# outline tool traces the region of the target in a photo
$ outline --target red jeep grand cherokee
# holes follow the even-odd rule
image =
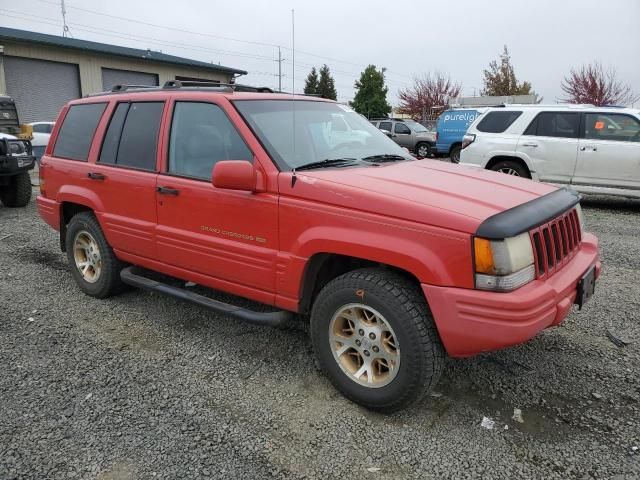
[[[277,325],[299,314],[310,314],[311,339],[320,365],[333,383],[349,399],[375,410],[392,411],[414,402],[439,380],[445,356],[465,357],[527,341],[543,329],[560,324],[576,302],[581,306],[591,295],[600,270],[597,239],[584,231],[578,195],[571,191],[510,176],[427,160],[416,160],[350,108],[324,99],[226,87],[196,86],[175,81],[158,88],[119,87],[115,91],[70,102],[61,112],[42,162],[38,212],[47,223],[60,232],[60,246],[67,254],[73,276],[84,293],[101,298],[115,294],[126,284],[168,294],[256,324]],[[267,313],[224,303],[179,287],[169,276],[274,306]]]

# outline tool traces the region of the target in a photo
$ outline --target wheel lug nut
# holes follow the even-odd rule
[[[359,329],[359,334],[360,336],[364,336],[364,331],[363,329]]]
[[[364,355],[368,357],[370,354],[371,353],[367,350],[366,350],[362,353],[364,353]]]
[[[379,353],[379,348],[377,346],[373,346],[373,351],[377,353],[378,351]]]
[[[371,332],[369,335],[369,338],[373,340],[373,339],[377,338],[376,337],[375,333]]]
[[[362,345],[361,344],[361,341],[359,340],[355,340],[355,344],[358,346]]]

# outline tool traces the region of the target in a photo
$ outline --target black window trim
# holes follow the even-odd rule
[[[208,104],[216,106],[220,109],[227,118],[245,145],[247,149],[251,154],[253,158],[251,163],[255,166],[256,164],[256,155],[255,153],[248,144],[245,138],[220,103],[209,100],[191,100],[193,99],[185,100],[178,98],[173,98],[173,103],[171,107],[170,114],[167,120],[169,123],[169,127],[166,144],[166,149],[164,153],[165,160],[164,171],[158,171],[158,174],[173,177],[199,181],[211,184],[213,178],[203,179],[204,178],[169,172],[169,161],[171,137],[173,126],[173,120],[177,103],[193,103]],[[238,110],[238,114],[244,119]],[[250,128],[249,124],[245,122],[246,125]]]
[[[61,122],[57,133],[56,138],[51,150],[53,158],[71,161],[88,163],[90,158],[91,150],[96,139],[96,133],[105,114],[108,108],[109,102],[104,100],[102,101],[86,102],[71,104],[69,105]],[[56,155],[55,150],[59,140],[62,129],[69,113],[74,106],[93,105],[97,104],[103,104],[105,107],[98,121],[90,143],[88,152],[85,160],[70,158]]]
[[[640,120],[634,116],[628,113],[624,112],[614,112],[592,111],[587,112],[582,112],[582,117],[580,127],[580,139],[594,141],[624,142],[629,143],[639,143],[628,140],[618,140],[600,139],[586,138],[586,117],[588,114],[603,115],[615,115],[628,117],[634,120],[640,125]]]
[[[158,163],[158,154],[159,150],[156,151],[156,157],[155,166],[153,170],[137,167],[125,165],[121,165],[117,163],[117,156],[125,123],[129,113],[127,109],[127,114],[123,123],[123,127],[120,132],[120,135],[118,139],[118,147],[116,150],[116,163],[112,163],[114,164],[99,162],[108,129],[119,104],[146,103],[162,103],[163,107],[160,119],[159,127],[156,140],[156,145],[159,146],[159,140],[166,108],[167,108],[167,99],[165,98],[161,100],[138,100],[132,99],[116,101],[114,106],[112,112],[101,140],[100,149],[94,163],[97,165],[106,167],[150,173],[155,174],[159,174]]]

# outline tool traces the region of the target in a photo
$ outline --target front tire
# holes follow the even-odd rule
[[[8,185],[5,187],[0,187],[0,199],[5,206],[10,208],[27,206],[31,198],[32,192],[31,180],[28,172],[22,172],[17,175],[13,176],[8,179]]]
[[[426,143],[422,142],[424,143],[419,143],[416,147],[415,152],[419,159],[420,158],[425,158],[430,157],[432,153],[432,149],[430,144]]]
[[[331,281],[322,289],[313,305],[311,317],[311,340],[320,366],[335,387],[349,399],[369,409],[385,412],[392,412],[406,407],[419,400],[438,380],[443,370],[445,354],[429,309],[419,288],[404,277],[394,272],[372,268],[349,272]]]
[[[116,257],[108,243],[95,216],[90,212],[81,212],[73,217],[67,226],[65,239],[67,256],[72,275],[82,291],[88,295],[98,298],[106,298],[120,292],[124,289],[124,285],[120,278],[120,272],[124,265]]]

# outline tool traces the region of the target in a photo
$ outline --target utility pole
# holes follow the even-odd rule
[[[66,11],[65,4],[64,0],[61,0],[61,10],[63,21],[63,31],[62,36],[66,38],[69,34],[69,30],[68,26],[66,22]]]

